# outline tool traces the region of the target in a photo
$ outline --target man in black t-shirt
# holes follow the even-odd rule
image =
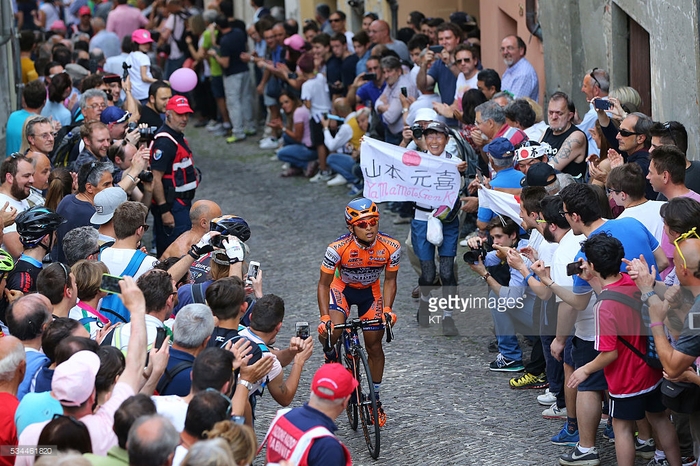
[[[245,30],[233,27],[229,20],[222,16],[217,18],[216,24],[221,36],[219,40],[220,50],[210,49],[209,54],[222,66],[224,77],[224,86],[226,101],[232,127],[232,135],[227,139],[227,143],[233,143],[243,140],[249,134],[255,134],[254,120],[252,116],[253,99],[250,91],[250,74],[247,62],[251,59],[247,51],[247,35]]]
[[[206,291],[206,300],[216,320],[216,326],[207,346],[214,347],[224,347],[230,340],[234,343],[241,338],[238,333],[241,318],[245,313],[248,307],[248,303],[245,298],[245,291],[242,280],[237,277],[226,277],[216,281],[209,286]],[[247,365],[254,364],[262,355],[261,350],[257,344],[251,344],[251,358]]]
[[[139,124],[146,124],[150,127],[160,128],[163,124],[163,113],[165,113],[165,108],[169,100],[172,96],[172,91],[170,87],[165,81],[160,80],[151,84],[149,88],[148,101],[146,105],[141,106]]]

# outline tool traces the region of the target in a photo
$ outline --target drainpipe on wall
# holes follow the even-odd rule
[[[0,0],[0,22],[2,27],[0,29],[0,47],[5,47],[8,42],[12,41],[10,46],[6,50],[10,55],[7,59],[14,62],[13,71],[14,69],[14,78],[16,97],[16,106],[19,108],[21,100],[21,95],[23,87],[21,76],[21,68],[19,42],[16,30],[14,24],[14,13],[9,0]],[[12,78],[8,73],[5,77],[10,81],[2,84],[11,84]]]
[[[398,0],[387,0],[389,4],[391,13],[391,29],[395,37],[398,30],[398,11],[399,5]]]
[[[530,33],[536,37],[541,41],[543,40],[542,35],[542,29],[540,24],[537,19],[537,15],[536,0],[526,0],[526,26]]]

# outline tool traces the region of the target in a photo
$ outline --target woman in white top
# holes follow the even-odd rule
[[[38,17],[35,23],[39,28],[45,31],[49,30],[55,21],[61,20],[61,11],[59,7],[55,3],[54,5],[54,0],[44,0],[40,6],[38,12]]]
[[[130,65],[129,72],[132,96],[143,104],[146,104],[148,100],[148,93],[150,85],[157,80],[153,77],[150,70],[151,62],[147,54],[151,48],[151,44],[154,42],[149,31],[144,29],[137,29],[132,34],[132,51],[127,58],[126,63]]]

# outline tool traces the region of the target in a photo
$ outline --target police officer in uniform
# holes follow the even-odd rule
[[[158,258],[167,248],[178,236],[191,228],[189,213],[198,183],[198,177],[193,160],[192,152],[183,134],[189,120],[189,115],[193,112],[185,96],[176,95],[169,100],[165,112],[166,116],[165,123],[155,134],[151,152],[151,167],[153,174],[153,200],[152,210],[154,217],[154,233]]]

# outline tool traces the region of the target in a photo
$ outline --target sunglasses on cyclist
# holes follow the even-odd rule
[[[353,225],[362,229],[366,229],[369,225],[369,227],[373,227],[377,225],[379,221],[375,218],[371,218],[373,219],[366,220],[362,220],[354,223]]]

